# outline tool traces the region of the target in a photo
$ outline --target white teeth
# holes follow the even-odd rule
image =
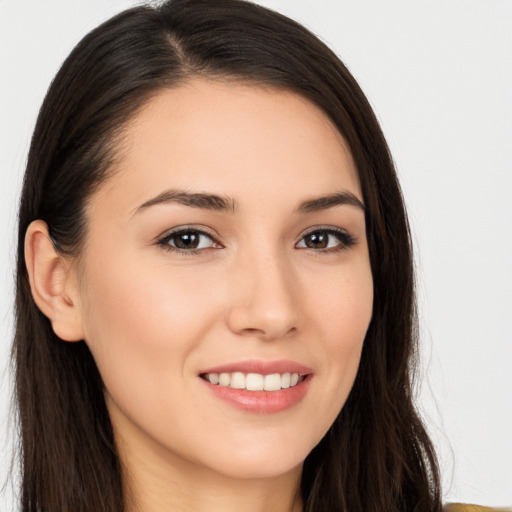
[[[229,386],[230,384],[231,377],[230,374],[226,373],[221,373],[219,376],[219,385],[222,386]]]
[[[264,390],[269,391],[275,391],[281,389],[281,375],[279,374],[269,374],[271,375],[266,375],[264,379]]]
[[[246,385],[246,379],[244,374],[239,372],[236,372],[231,374],[230,388],[231,387],[235,389],[245,389]]]
[[[246,379],[246,389],[249,390],[256,391],[260,391],[264,389],[264,378],[262,375],[253,373],[248,373]]]
[[[218,385],[235,389],[246,389],[252,391],[275,391],[292,387],[296,385],[304,379],[297,373],[285,373],[281,374],[277,373],[273,374],[265,375],[254,373],[245,374],[241,372],[235,372],[231,373],[215,373],[205,374],[204,376],[211,384]]]

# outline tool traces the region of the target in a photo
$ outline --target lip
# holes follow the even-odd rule
[[[273,361],[255,360],[246,360],[244,361],[229,363],[206,369],[201,371],[200,374],[213,373],[231,373],[235,372],[250,373],[258,373],[263,375],[267,375],[275,373],[297,373],[303,375],[308,375],[313,373],[312,369],[308,367],[291,360],[277,360]]]
[[[238,389],[212,384],[206,380],[199,377],[201,381],[214,396],[234,407],[246,412],[257,414],[271,414],[284,411],[298,404],[305,397],[312,379],[312,369],[290,360],[268,361],[250,360],[213,367],[202,371],[200,375],[208,373],[231,373],[235,372],[250,373],[258,373],[264,375],[276,373],[298,373],[305,376],[304,380],[292,387],[275,391],[251,391],[244,389]]]

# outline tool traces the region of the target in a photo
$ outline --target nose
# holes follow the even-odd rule
[[[253,257],[238,265],[231,275],[232,298],[227,312],[227,322],[231,331],[239,335],[256,337],[265,340],[274,340],[288,336],[297,330],[299,317],[298,306],[300,298],[298,292],[297,280],[293,274],[291,267],[276,257],[253,258]]]

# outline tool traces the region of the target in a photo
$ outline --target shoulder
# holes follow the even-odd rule
[[[456,503],[451,504],[447,504],[444,508],[444,512],[512,512],[512,508],[495,508],[476,505]]]

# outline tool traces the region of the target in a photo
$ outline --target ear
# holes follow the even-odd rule
[[[29,225],[25,237],[25,258],[32,295],[39,309],[51,322],[53,330],[58,337],[66,341],[77,341],[82,340],[84,336],[79,301],[78,285],[75,273],[72,271],[70,263],[56,250],[50,238],[46,223],[40,220],[36,220]]]

